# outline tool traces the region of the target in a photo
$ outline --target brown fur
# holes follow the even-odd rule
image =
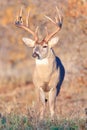
[[[36,64],[34,73],[33,80],[35,86],[37,90],[37,97],[38,103],[39,101],[38,99],[40,99],[42,103],[43,107],[43,109],[41,115],[43,117],[45,109],[45,105],[46,105],[45,99],[48,99],[49,105],[50,110],[52,118],[54,115],[55,108],[56,94],[56,90],[57,92],[56,88],[58,81],[59,73],[56,67],[55,55],[51,49],[50,50],[48,56],[45,58],[49,61],[48,62],[47,64]],[[48,97],[46,96],[47,94],[48,96]]]

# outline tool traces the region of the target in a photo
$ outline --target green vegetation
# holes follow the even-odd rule
[[[30,130],[31,126],[30,125],[27,117],[26,116],[22,116],[18,115],[20,116],[13,114],[8,114],[10,115],[2,116],[0,119],[0,130]]]
[[[0,116],[0,130],[78,130],[79,128],[83,128],[85,130],[85,120],[81,119],[83,120],[79,119],[81,120],[72,120],[60,119],[62,120],[58,119],[59,120],[55,119],[53,120],[55,121],[53,121],[49,119],[46,119],[42,120],[42,121],[38,119],[38,118],[37,116],[37,120],[33,118],[31,119],[30,119],[31,117],[21,115],[17,115],[12,113],[13,114],[3,115],[5,116]]]

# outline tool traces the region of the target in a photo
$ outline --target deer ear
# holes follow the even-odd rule
[[[23,37],[22,39],[25,44],[29,47],[34,47],[35,43],[36,42],[28,38]]]
[[[51,48],[55,46],[58,42],[59,41],[59,37],[55,37],[51,39],[48,43],[49,47]]]

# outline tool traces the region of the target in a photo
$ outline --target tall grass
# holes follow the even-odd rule
[[[54,120],[52,120],[48,117],[47,119],[47,117],[42,120],[39,119],[39,117],[35,111],[31,110],[31,112],[29,109],[27,115],[13,113],[7,114],[3,114],[5,115],[0,114],[0,130],[56,130],[56,127],[58,130],[58,128],[62,130],[67,130],[67,129],[70,130],[70,129],[69,128],[71,127],[72,129],[71,130],[81,130],[85,130],[85,119],[74,119],[70,120],[65,118],[58,119],[56,116]]]

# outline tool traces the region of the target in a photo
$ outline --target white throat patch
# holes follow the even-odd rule
[[[48,64],[48,60],[49,59],[45,58],[41,60],[36,59],[36,65],[44,65]]]

